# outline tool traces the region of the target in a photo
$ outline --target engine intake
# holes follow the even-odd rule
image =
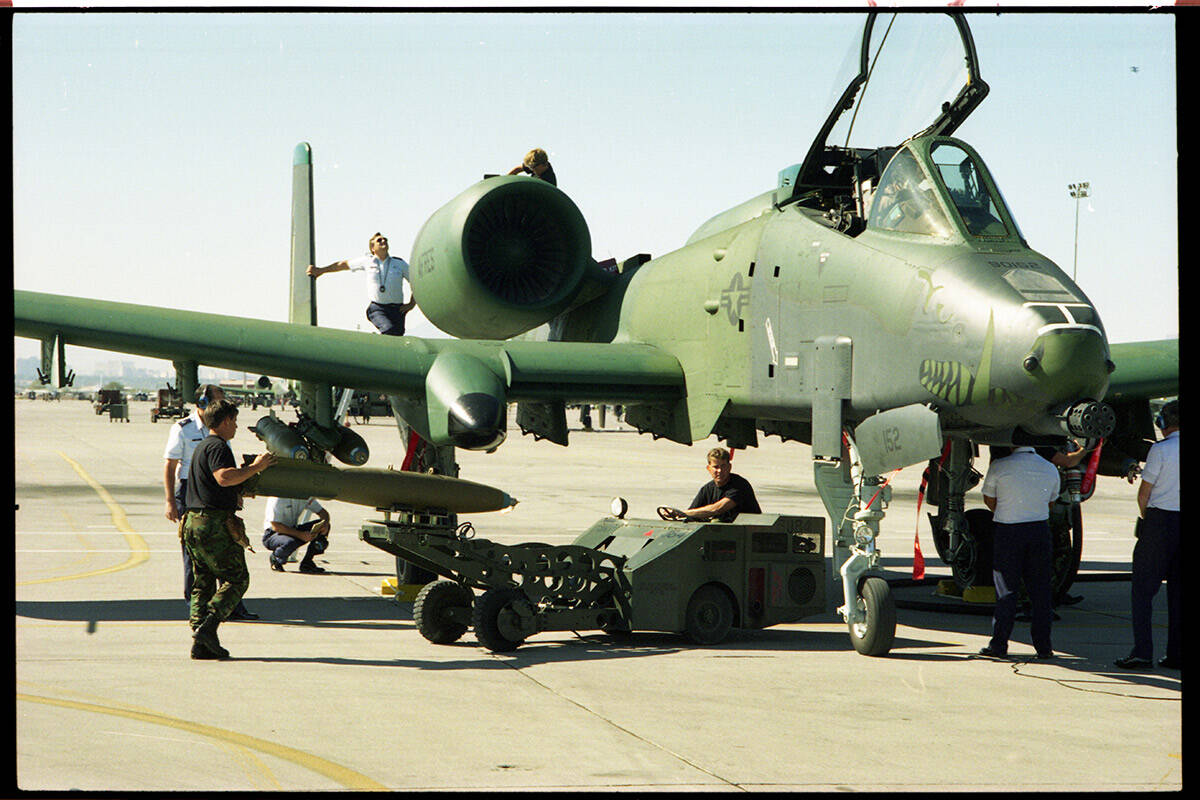
[[[414,295],[424,315],[443,332],[462,338],[503,339],[542,325],[568,308],[579,294],[592,262],[590,235],[581,212],[566,194],[541,180],[518,176],[488,178],[470,187],[432,215],[415,238],[410,274]]]

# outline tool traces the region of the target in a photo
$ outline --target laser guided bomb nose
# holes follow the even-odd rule
[[[369,457],[369,447],[359,434],[344,426],[339,426],[339,437],[337,445],[331,452],[333,456],[343,463],[355,466],[360,466],[366,463]]]
[[[292,459],[305,460],[309,459],[309,452],[302,438],[292,428],[273,416],[267,415],[260,418],[249,430],[255,434],[265,445],[268,451],[279,457]]]

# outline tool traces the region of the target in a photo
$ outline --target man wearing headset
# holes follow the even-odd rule
[[[1141,518],[1132,560],[1131,592],[1131,614],[1134,644],[1131,654],[1114,662],[1121,669],[1145,669],[1153,666],[1153,648],[1151,619],[1153,599],[1164,579],[1167,583],[1168,632],[1165,657],[1157,661],[1161,667],[1181,670],[1181,613],[1182,597],[1180,556],[1179,401],[1173,400],[1164,406],[1154,421],[1165,437],[1151,448],[1144,466],[1137,499]]]
[[[200,415],[202,410],[212,403],[224,399],[224,392],[220,387],[212,384],[204,384],[197,389],[196,406],[189,415],[171,426],[164,454],[165,460],[163,478],[166,497],[165,516],[171,522],[178,523],[186,508],[187,478],[194,449],[210,433]],[[182,556],[184,568],[184,598],[190,601],[193,584],[193,569],[187,549],[181,541]],[[258,619],[260,615],[250,612],[240,600],[229,618],[234,621]]]

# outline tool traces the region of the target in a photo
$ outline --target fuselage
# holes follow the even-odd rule
[[[938,175],[932,155],[950,149],[972,166],[975,182],[991,181],[977,155],[957,139],[910,140],[891,163],[904,162],[906,184],[920,185],[925,197],[908,211],[919,220],[906,222],[898,210],[892,219],[881,213],[882,195],[899,180],[890,166],[876,187],[866,227],[854,236],[832,227],[818,211],[797,203],[776,208],[769,193],[739,207],[730,227],[707,226],[683,248],[641,265],[623,295],[617,339],[650,343],[676,355],[684,368],[694,435],[716,417],[803,422],[810,418],[815,393],[831,390],[820,353],[822,343],[837,339],[850,358],[848,386],[842,387],[848,416],[861,419],[875,412],[916,403],[930,404],[942,414],[944,427],[988,436],[1020,428],[1030,435],[1062,435],[1061,411],[1074,401],[1102,399],[1108,383],[1108,345],[1098,314],[1084,293],[1053,262],[1027,246],[993,188],[990,196],[991,226],[968,218],[962,195],[954,195]]]

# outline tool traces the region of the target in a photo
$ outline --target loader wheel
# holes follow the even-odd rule
[[[506,588],[496,588],[488,590],[475,601],[472,617],[474,632],[479,643],[493,652],[511,652],[523,642],[525,637],[520,633],[511,617],[515,614],[513,608],[514,602],[524,602],[521,593],[514,589]]]
[[[861,596],[857,601],[860,609],[866,610],[866,622],[847,624],[854,649],[863,655],[878,656],[888,653],[894,641],[896,621],[896,609],[887,581],[878,577],[868,577],[862,585]]]
[[[685,633],[694,644],[707,645],[717,644],[726,637],[733,624],[734,618],[734,610],[732,601],[724,588],[716,584],[706,584],[695,591],[688,603],[685,619]]]
[[[457,621],[468,617],[475,598],[470,589],[452,580],[438,580],[428,584],[421,589],[415,599],[413,611],[414,622],[422,635],[431,643],[448,644],[457,641],[466,631],[469,626],[466,622]]]

